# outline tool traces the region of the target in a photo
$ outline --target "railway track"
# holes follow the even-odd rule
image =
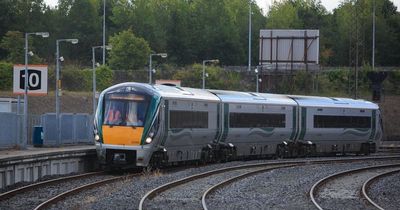
[[[375,201],[369,196],[368,191],[372,183],[376,182],[381,179],[385,177],[389,176],[393,174],[400,173],[400,169],[396,169],[398,170],[393,170],[388,172],[384,172],[372,177],[365,182],[364,183],[361,190],[361,194],[364,199],[371,205],[375,207],[380,210],[381,210],[385,209],[379,205],[378,202]]]
[[[0,202],[8,199],[18,194],[20,194],[28,191],[32,191],[37,189],[41,187],[44,187],[48,185],[52,185],[68,181],[76,180],[85,178],[93,176],[105,174],[103,173],[105,172],[102,171],[98,172],[93,172],[76,175],[58,178],[40,182],[28,185],[12,190],[0,194]]]
[[[371,166],[348,170],[331,175],[321,179],[314,184],[311,188],[309,195],[312,202],[318,209],[322,210],[326,205],[326,208],[332,208],[333,205],[337,209],[374,209],[376,208],[365,204],[361,191],[364,181],[383,172],[389,172],[395,169],[400,171],[400,164],[388,164],[386,165]]]
[[[253,176],[257,174],[267,172],[272,170],[285,168],[297,166],[299,166],[295,164],[291,164],[287,165],[282,164],[281,166],[277,166],[268,168],[263,168],[248,172],[231,178],[221,182],[207,189],[203,194],[201,198],[202,206],[204,210],[208,210],[208,208],[206,200],[208,196],[215,192],[219,189],[221,189],[226,186],[234,182],[244,179],[248,177]]]
[[[185,193],[180,193],[180,194],[194,198],[202,197],[202,201],[189,208],[202,208],[207,209],[206,199],[208,195],[218,188],[220,188],[227,184],[234,182],[246,177],[272,170],[285,167],[294,167],[309,164],[313,164],[336,163],[357,161],[370,160],[381,160],[385,157],[364,157],[362,158],[336,159],[315,160],[299,161],[290,161],[270,163],[263,163],[243,165],[218,169],[190,176],[162,185],[146,193],[140,201],[138,208],[141,210],[148,207],[151,208],[152,203],[163,202],[163,197],[174,198],[174,196],[166,196],[165,193],[174,193],[174,190],[180,190]],[[190,187],[197,186],[201,186],[204,188],[191,190],[185,190],[185,185]],[[209,183],[208,180],[214,179],[218,174],[217,180],[221,180],[214,183]],[[188,195],[190,191],[194,191],[195,195]],[[181,202],[187,198],[178,197]],[[168,203],[173,205],[173,201],[169,200]],[[399,158],[399,156],[394,156],[391,158]],[[192,202],[188,200],[184,203]],[[163,203],[164,208],[168,208]],[[210,184],[210,188],[207,188]]]
[[[67,198],[67,197],[75,195],[83,191],[87,190],[104,185],[110,183],[130,178],[141,175],[141,173],[133,173],[135,174],[123,175],[119,176],[106,179],[105,179],[91,183],[86,184],[72,189],[64,192],[53,197],[41,203],[33,209],[36,210],[40,210],[45,209]]]
[[[94,181],[101,180],[111,177],[113,175],[108,175],[103,172],[92,172],[83,174],[64,177],[59,178],[36,183],[32,184],[19,188],[0,194],[0,209],[34,209],[38,205],[44,201],[66,190],[68,190],[74,187],[89,183]]]
[[[59,178],[36,183],[19,188],[0,194],[0,209],[5,209],[7,208],[11,209],[15,208],[22,209],[44,209],[68,197],[76,194],[82,191],[86,190],[116,181],[134,176],[141,175],[139,173],[128,175],[111,175],[101,171],[99,172],[94,172],[64,177]]]

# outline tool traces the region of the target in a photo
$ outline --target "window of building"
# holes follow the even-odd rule
[[[273,127],[284,128],[285,126],[285,114],[276,114],[256,113],[230,113],[229,123],[231,128],[253,128],[258,127],[262,128],[269,127]]]
[[[314,118],[314,127],[317,128],[370,128],[371,126],[371,117],[357,116],[339,116],[319,115],[315,115]]]
[[[170,128],[174,129],[175,128],[208,128],[208,112],[192,111],[179,111],[171,110],[170,113]]]

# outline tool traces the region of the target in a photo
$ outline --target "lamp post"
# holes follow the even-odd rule
[[[102,64],[105,65],[105,52],[106,48],[105,39],[105,25],[106,9],[106,0],[104,0],[103,3],[103,44],[102,49],[103,47],[103,52],[102,56],[103,56],[102,60]]]
[[[99,48],[105,48],[102,46],[93,46],[92,49],[92,75],[93,97],[92,101],[93,103],[93,114],[95,114],[96,108],[96,96],[95,98],[96,92],[96,69],[95,54],[95,50]],[[110,50],[111,50],[112,47],[106,44],[105,49]]]
[[[254,70],[256,74],[256,91],[258,94],[259,90],[259,73],[258,68],[257,66],[255,70]]]
[[[78,43],[78,39],[59,39],[57,40],[56,41],[56,121],[57,141],[57,145],[59,145],[61,141],[60,119],[59,117],[60,113],[60,96],[61,82],[59,78],[60,66],[60,61],[61,61],[65,60],[59,55],[59,43],[62,42],[69,42],[73,44],[77,44]]]
[[[375,15],[376,11],[376,1],[374,0],[373,5],[373,33],[372,50],[372,68],[373,72],[375,69],[375,37],[376,23],[375,19],[376,13]]]
[[[203,69],[202,74],[202,89],[205,89],[205,64],[208,63],[217,63],[220,61],[217,59],[214,59],[210,60],[203,60],[202,64],[203,68],[202,71]]]
[[[34,35],[41,36],[44,38],[50,37],[48,32],[33,32],[31,33],[25,33],[25,63],[24,82],[24,112],[23,131],[23,138],[21,146],[23,148],[25,148],[28,140],[28,88],[29,90],[28,83],[29,78],[28,71],[28,36],[30,35]]]
[[[149,84],[152,84],[152,56],[159,56],[163,58],[166,58],[167,57],[167,53],[156,53],[154,54],[150,54],[149,59]]]
[[[251,69],[251,18],[252,12],[251,8],[252,0],[250,0],[249,3],[249,22],[248,39],[248,70],[250,73]]]

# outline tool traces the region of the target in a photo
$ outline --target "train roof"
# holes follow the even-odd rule
[[[218,97],[206,90],[184,87],[173,86],[165,85],[153,85],[153,88],[162,96],[160,97],[169,98],[190,99],[202,100],[213,101],[219,102],[220,101]]]
[[[242,103],[265,104],[288,105],[298,105],[305,107],[322,107],[368,109],[379,109],[377,104],[367,101],[358,99],[326,97],[294,95],[287,95],[263,93],[245,92],[221,90],[208,90],[174,86],[164,85],[151,85],[143,83],[128,82],[115,85],[106,89],[102,94],[123,87],[130,87],[166,98],[203,100],[217,102],[221,101],[225,103]]]
[[[300,106],[309,107],[322,107],[343,108],[350,108],[371,109],[379,109],[378,105],[374,103],[364,100],[358,99],[358,100],[347,98],[322,97],[316,96],[305,96],[293,95],[289,95],[289,97],[296,101]]]
[[[288,97],[284,95],[272,94],[263,93],[243,92],[234,91],[216,90],[208,90],[218,96],[221,100],[222,102],[231,103],[248,103],[263,104],[292,105],[296,105],[295,101]]]

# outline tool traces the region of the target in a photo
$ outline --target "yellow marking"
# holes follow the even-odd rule
[[[105,144],[124,145],[131,146],[135,146],[140,145],[141,140],[143,131],[143,127],[120,126],[113,126],[111,127],[107,125],[103,125],[102,127],[103,135],[103,143]]]

